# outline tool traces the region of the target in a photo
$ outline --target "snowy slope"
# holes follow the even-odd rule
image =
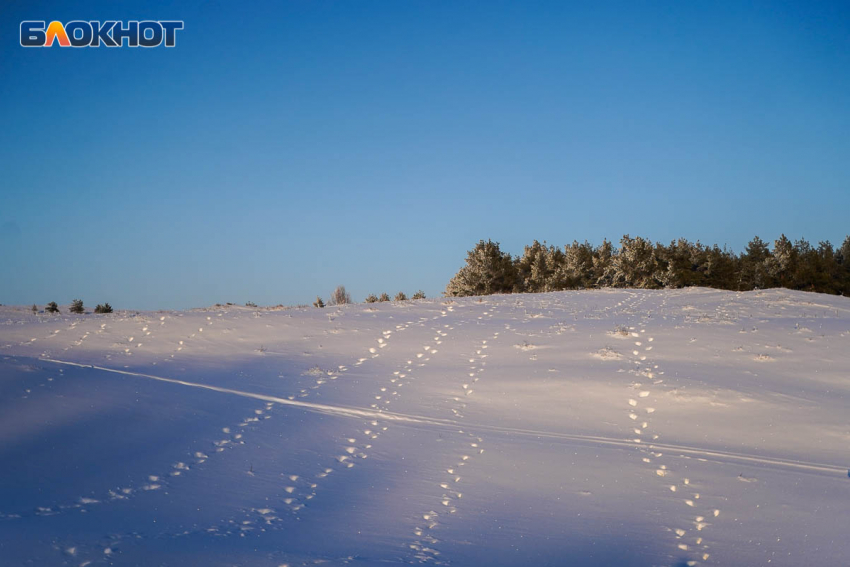
[[[742,294],[701,289],[673,291],[607,290],[344,306],[324,309],[259,310],[237,307],[95,316],[33,315],[25,308],[0,308],[0,565],[392,565],[396,564],[633,566],[708,565],[844,565],[850,563],[850,423],[850,302],[845,298],[778,290]]]

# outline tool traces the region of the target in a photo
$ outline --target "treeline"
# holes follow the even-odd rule
[[[538,292],[605,287],[654,289],[698,286],[741,291],[777,287],[834,294],[850,295],[850,235],[837,250],[828,242],[821,242],[815,247],[803,239],[793,242],[784,235],[774,242],[773,248],[756,236],[739,255],[725,247],[709,246],[680,239],[668,245],[626,235],[621,239],[619,249],[606,239],[600,246],[575,242],[561,249],[534,241],[531,246],[526,246],[522,255],[514,257],[500,250],[499,243],[481,240],[467,255],[466,263],[450,281],[444,293],[448,296],[467,296],[506,293]]]

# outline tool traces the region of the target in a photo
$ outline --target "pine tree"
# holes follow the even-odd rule
[[[596,283],[594,276],[594,252],[593,248],[587,241],[580,243],[575,241],[570,245],[565,246],[563,261],[562,276],[558,278],[558,286],[552,286],[561,289],[572,289],[594,287]]]
[[[79,299],[74,299],[71,304],[71,306],[69,309],[70,312],[76,314],[84,314],[85,310],[84,308],[83,301]]]
[[[94,313],[99,314],[106,314],[113,313],[113,308],[108,302],[103,305],[99,304],[94,308]],[[256,307],[256,305],[253,306]]]
[[[657,271],[657,262],[654,249],[650,242],[640,237],[631,238],[628,234],[621,239],[621,247],[619,253],[613,258],[612,267],[612,284],[617,287],[655,288],[660,287],[660,283],[655,278]]]
[[[424,292],[425,291],[419,290],[415,293],[414,293],[411,299],[415,300],[419,300],[427,298],[426,297]]]
[[[34,315],[37,314],[38,310],[38,308],[36,304],[34,304],[31,306],[31,310]]]
[[[766,261],[770,256],[769,246],[756,235],[747,246],[740,259],[739,290],[765,289],[771,286],[771,278],[767,271]]]
[[[612,268],[615,254],[612,243],[605,238],[602,244],[594,251],[593,258],[593,268],[591,281],[598,287],[609,287],[613,285],[613,270]]]
[[[369,294],[365,299],[366,304],[367,303],[373,303],[378,302],[378,298],[377,296],[373,294]]]
[[[324,308],[325,306],[324,302],[320,296],[316,296],[316,300],[313,304],[314,307],[319,308]]]
[[[766,268],[768,274],[776,285],[787,288],[792,287],[793,281],[793,275],[797,267],[797,252],[789,239],[783,233],[780,238],[774,242],[774,248],[771,255],[766,261]]]
[[[405,301],[408,299],[405,293],[401,291],[396,294],[394,301]]]
[[[385,292],[383,292],[380,296],[378,300],[380,302],[389,302],[390,300],[390,296]]]
[[[482,240],[467,254],[466,265],[461,268],[448,284],[444,295],[451,296],[487,295],[495,293],[511,293],[517,281],[517,271],[510,254],[502,253],[498,244],[489,240],[486,242]]]
[[[55,314],[60,313],[60,311],[56,302],[52,302],[48,303],[45,309],[47,313]]]
[[[533,293],[538,292],[547,291],[547,281],[550,275],[550,271],[547,262],[545,244],[541,244],[536,240],[534,240],[532,246],[525,246],[523,255],[516,261],[514,269],[516,273],[516,280],[512,290],[518,292],[528,292]]]

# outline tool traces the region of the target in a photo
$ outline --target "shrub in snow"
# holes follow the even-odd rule
[[[427,298],[426,297],[424,291],[420,290],[419,289],[412,297],[413,300],[418,300]]]
[[[104,314],[113,313],[113,308],[108,302],[103,305],[99,304],[94,308],[94,313],[99,314]]]
[[[398,301],[405,301],[408,299],[405,293],[403,292],[398,292],[393,300]]]
[[[38,310],[37,305],[35,304],[33,304],[31,308],[31,310],[33,314],[37,314]]]
[[[390,301],[390,299],[389,295],[385,292],[381,294],[378,300],[380,302],[386,302]]]
[[[375,294],[370,294],[365,298],[365,302],[368,303],[373,303],[378,302],[378,298]]]
[[[333,291],[329,299],[330,305],[345,305],[351,303],[351,296],[346,290],[344,286],[340,285]]]
[[[71,304],[69,311],[76,314],[82,314],[85,312],[84,308],[83,301],[79,299],[74,299]]]
[[[45,311],[52,314],[56,313],[60,313],[60,311],[56,302],[51,302],[46,305]]]
[[[317,296],[316,300],[313,304],[314,307],[318,308],[322,308],[326,307],[321,297]]]

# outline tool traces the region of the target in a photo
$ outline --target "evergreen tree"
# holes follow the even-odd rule
[[[99,314],[106,314],[113,313],[113,308],[108,302],[103,305],[99,304],[94,308],[94,313]],[[253,306],[256,307],[256,305]]]
[[[572,289],[594,287],[596,283],[593,276],[594,270],[594,249],[587,241],[580,243],[573,241],[572,245],[565,245],[562,266],[557,278],[558,289]]]
[[[532,245],[524,247],[524,254],[515,262],[516,281],[512,291],[519,292],[540,292],[547,291],[547,281],[550,275],[550,270],[547,264],[546,251],[545,244],[541,244],[535,239]]]
[[[628,234],[621,239],[621,247],[619,252],[613,259],[611,267],[612,286],[619,287],[654,288],[660,287],[660,283],[655,278],[657,271],[657,262],[654,249],[650,242],[640,237],[631,238]]]
[[[842,245],[835,253],[835,258],[838,265],[838,291],[844,295],[850,295],[850,236],[847,236]]]
[[[320,296],[317,296],[316,300],[313,304],[314,307],[319,308],[324,308],[325,306],[324,302]]]
[[[736,289],[737,283],[736,265],[732,255],[727,249],[721,249],[716,245],[705,251],[706,259],[706,269],[703,273],[703,285],[717,289],[724,289],[729,290]]]
[[[766,261],[766,268],[768,274],[774,283],[780,287],[792,288],[794,274],[797,268],[797,262],[798,256],[793,244],[783,233],[780,238],[774,242],[774,248],[771,255]]]
[[[48,303],[45,309],[47,313],[55,314],[60,313],[60,311],[56,302],[52,302]]]
[[[596,249],[588,243],[575,242],[561,250],[535,240],[531,246],[526,246],[522,255],[512,260],[509,254],[501,252],[497,243],[480,241],[474,249],[468,252],[466,264],[450,281],[445,294],[451,296],[514,292],[536,292],[593,287],[626,287],[643,288],[705,286],[718,289],[737,290],[761,289],[778,286],[793,289],[850,295],[850,236],[835,250],[829,242],[820,242],[816,249],[803,238],[793,243],[784,235],[776,240],[772,251],[759,237],[754,237],[740,256],[726,247],[708,246],[682,239],[671,242],[668,246],[625,234],[618,251],[607,239]]]
[[[33,304],[31,308],[31,310],[34,315],[37,314],[38,310],[38,308],[36,304]]]
[[[400,291],[396,295],[394,299],[394,301],[405,301],[408,299],[405,293]]]
[[[84,314],[85,310],[84,308],[83,301],[79,299],[74,299],[71,304],[71,306],[69,309],[70,312],[76,314]]]
[[[772,281],[767,270],[767,261],[770,256],[770,251],[768,245],[757,236],[747,245],[745,252],[740,259],[739,290],[743,290],[762,289],[771,287]]]
[[[495,293],[511,293],[517,281],[517,272],[510,255],[501,251],[498,244],[489,240],[486,242],[482,240],[467,254],[466,265],[462,267],[449,283],[446,289],[445,296],[460,296],[487,295]]]
[[[390,296],[385,292],[381,294],[379,298],[379,302],[389,302],[390,300]]]
[[[420,290],[415,293],[412,297],[413,300],[418,300],[425,299],[426,297],[424,291]]]
[[[378,301],[378,297],[377,296],[373,294],[369,294],[365,299],[366,304],[367,303],[374,303]]]
[[[594,251],[593,258],[593,264],[592,279],[597,287],[609,287],[613,285],[613,265],[615,254],[612,243],[605,238],[602,244]]]

